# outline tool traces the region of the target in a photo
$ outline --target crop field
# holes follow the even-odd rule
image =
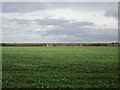
[[[3,71],[2,82],[3,88],[119,88],[118,83],[119,85],[118,78],[118,48],[116,47],[2,47],[2,67]]]

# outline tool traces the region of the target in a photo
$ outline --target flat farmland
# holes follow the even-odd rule
[[[118,83],[118,48],[116,47],[2,47],[2,74],[3,74],[2,78],[2,82],[3,88],[119,88]]]

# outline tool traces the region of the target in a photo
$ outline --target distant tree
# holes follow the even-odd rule
[[[98,43],[97,42],[96,46],[100,46],[102,44]]]
[[[2,46],[6,46],[6,44],[4,43],[2,43]]]

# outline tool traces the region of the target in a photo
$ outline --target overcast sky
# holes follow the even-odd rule
[[[72,43],[79,42],[77,43],[86,42],[113,42],[118,40],[118,18],[117,20],[118,14],[118,3],[116,2],[108,2],[104,3],[100,2],[96,3],[92,2],[84,2],[86,3],[78,2],[74,2],[76,3],[70,2],[54,2],[50,3],[46,2],[42,3],[42,2],[37,3],[31,2],[15,2],[3,2],[2,5],[2,15],[0,16],[3,20],[2,26],[3,42],[16,42],[14,43],[20,42],[24,42],[29,43],[27,42],[36,43],[61,43],[65,42],[68,43]]]

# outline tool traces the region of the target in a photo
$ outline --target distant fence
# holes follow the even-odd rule
[[[46,43],[42,44],[28,43],[1,43],[0,46],[37,46],[46,47],[50,47],[55,46],[53,47],[58,46],[104,46],[108,47],[108,46],[112,47],[116,47],[120,46],[120,44],[118,43],[54,43],[50,44]]]

